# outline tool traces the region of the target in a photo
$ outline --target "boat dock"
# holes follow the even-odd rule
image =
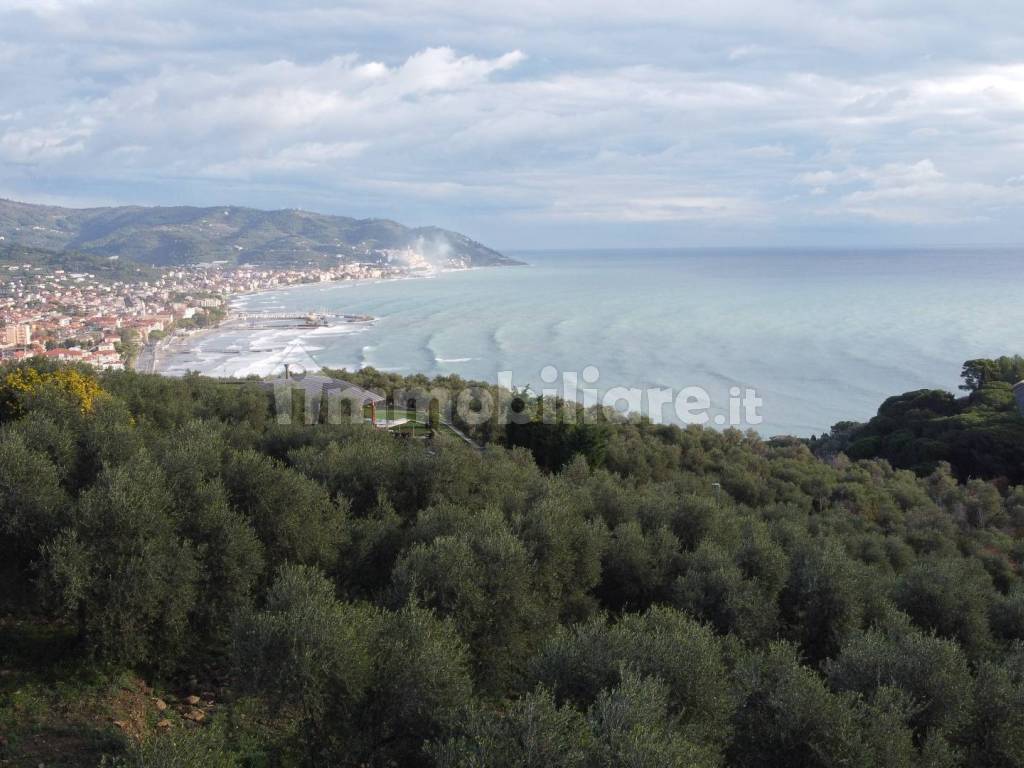
[[[230,314],[227,322],[232,325],[251,329],[293,327],[281,323],[295,322],[295,327],[311,328],[320,327],[327,327],[340,324],[371,322],[375,319],[371,316],[364,315],[312,312],[305,313],[289,312],[239,312]]]

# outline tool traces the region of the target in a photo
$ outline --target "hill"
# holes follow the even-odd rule
[[[387,219],[358,219],[294,210],[265,211],[241,207],[118,207],[75,209],[0,200],[0,245],[16,245],[55,252],[71,251],[105,257],[119,256],[142,264],[162,266],[214,261],[280,266],[332,262],[340,258],[351,261],[386,259],[385,251],[410,250],[436,266],[492,266],[511,265],[519,263],[461,234],[435,227],[411,228]]]
[[[1024,417],[1019,413],[1011,387],[1024,377],[1024,358],[1013,356],[991,360],[979,359],[965,362],[962,373],[964,395],[959,398],[943,390],[917,390],[889,398],[880,406],[877,415],[864,424],[846,422],[834,425],[831,434],[811,443],[816,453],[821,456],[844,452],[852,459],[882,458],[897,468],[914,470],[919,476],[931,473],[943,462],[949,463],[954,475],[963,482],[971,478],[1002,479],[1014,484],[1024,482]]]
[[[124,258],[103,256],[72,251],[53,251],[6,242],[0,242],[0,269],[25,266],[41,268],[46,271],[60,270],[89,273],[100,281],[131,281],[151,279],[158,275],[158,270]]]

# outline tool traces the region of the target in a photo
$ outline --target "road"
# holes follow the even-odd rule
[[[156,371],[159,343],[149,343],[142,346],[135,361],[134,368],[137,372],[146,373],[155,373]]]

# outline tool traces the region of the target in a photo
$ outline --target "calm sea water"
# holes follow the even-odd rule
[[[369,365],[392,372],[458,373],[464,377],[494,381],[499,371],[511,371],[514,383],[540,389],[542,367],[581,372],[588,365],[599,369],[597,388],[703,386],[712,398],[711,415],[725,412],[730,387],[752,387],[763,400],[761,433],[818,434],[839,420],[869,418],[886,396],[924,387],[957,388],[960,365],[967,358],[1024,352],[1021,249],[814,250],[695,249],[678,251],[536,252],[513,254],[530,265],[450,273],[427,279],[315,285],[243,297],[239,305],[254,311],[302,310],[369,314],[378,318],[371,326],[217,333],[202,340],[193,350],[163,362],[163,371],[173,374],[191,370],[217,375],[267,374],[284,361],[351,369]]]

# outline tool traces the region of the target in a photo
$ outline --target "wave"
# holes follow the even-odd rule
[[[969,259],[938,253],[895,259],[881,253],[868,263],[811,252],[786,256],[771,252],[723,263],[721,253],[685,257],[626,251],[616,254],[538,255],[527,270],[479,269],[467,293],[468,280],[353,281],[239,297],[238,305],[267,309],[271,306],[373,314],[377,321],[314,329],[303,341],[322,349],[306,349],[324,365],[354,369],[365,366],[436,374],[456,370],[483,379],[496,371],[515,370],[517,383],[537,380],[542,365],[579,371],[589,364],[600,369],[600,390],[612,386],[705,387],[718,408],[725,407],[730,386],[753,386],[764,400],[762,434],[817,434],[843,418],[870,418],[885,394],[937,386],[956,388],[957,362],[1014,347],[1013,325],[1005,319],[1020,316],[1017,286],[999,276],[1012,273],[1014,256],[982,253]],[[292,336],[304,332],[296,328],[211,335],[188,345],[201,349],[160,360],[161,370],[201,369],[212,374],[242,374],[261,357],[280,362]],[[955,304],[966,293],[990,297],[991,317],[981,317]],[[842,324],[817,323],[837,306],[844,306]]]
[[[372,353],[377,347],[373,345],[365,345],[357,352],[358,360],[354,367],[357,371],[367,367],[374,367],[370,359]]]

